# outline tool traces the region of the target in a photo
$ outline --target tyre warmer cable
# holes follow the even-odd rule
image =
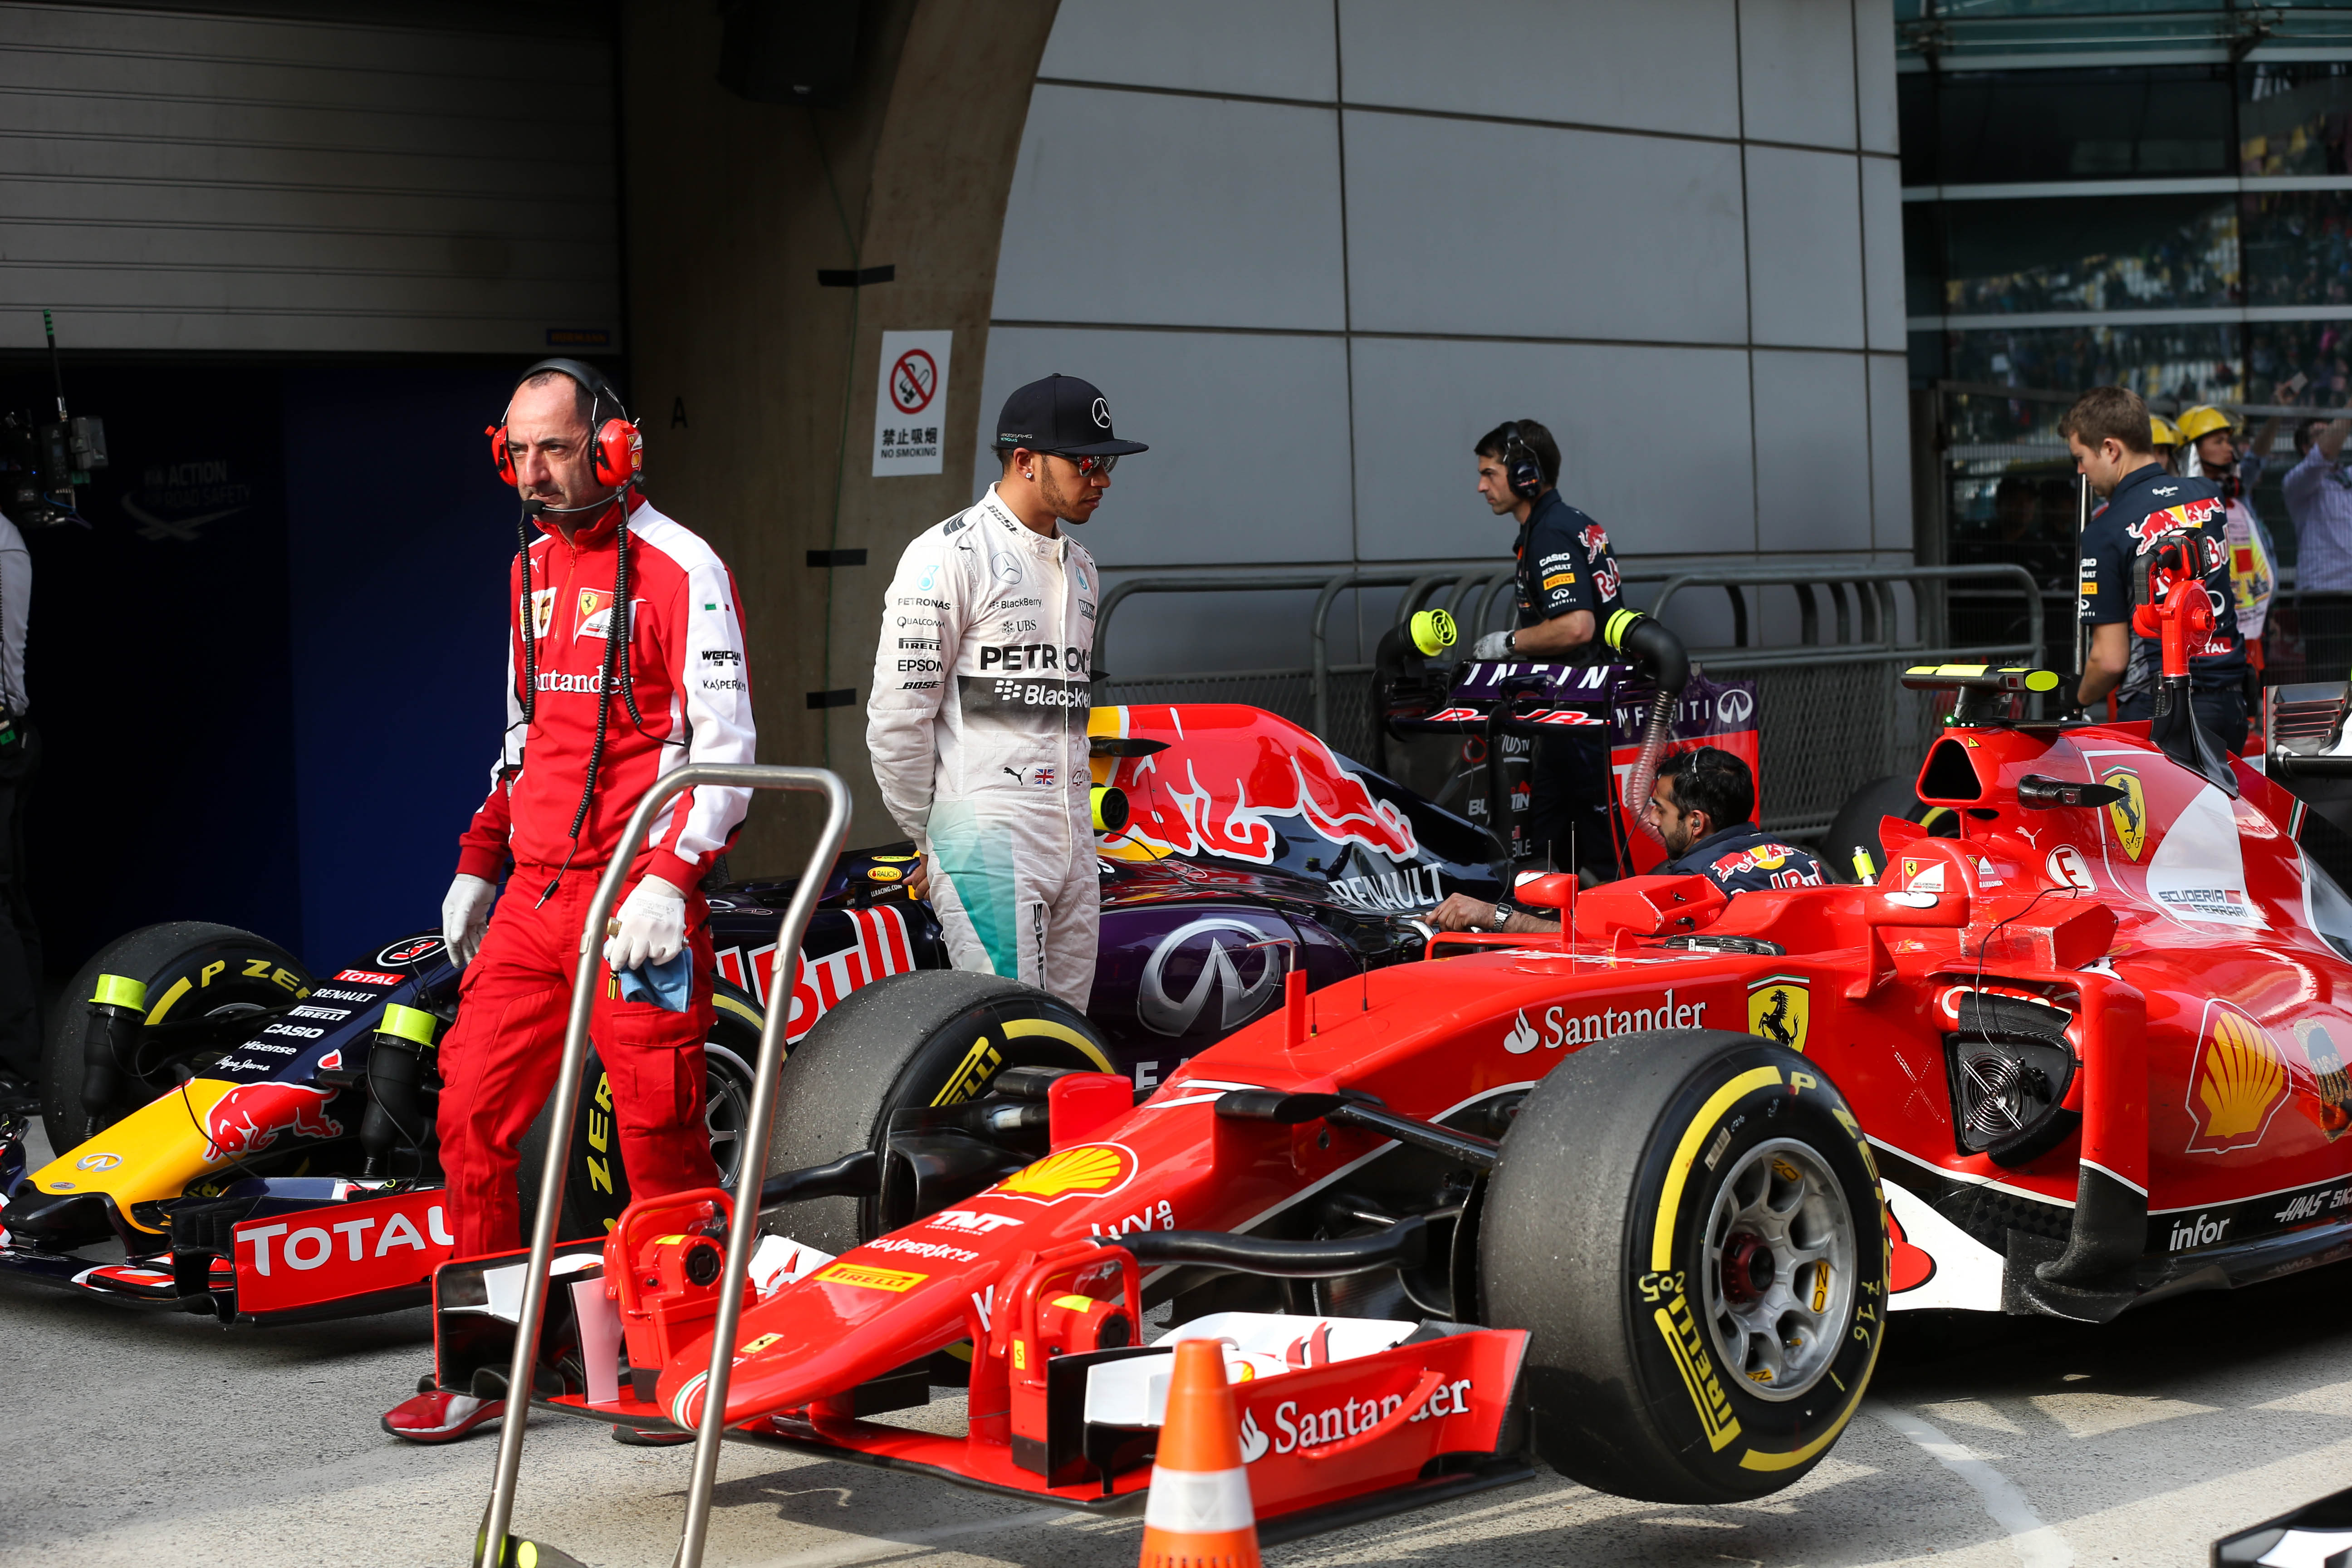
[[[643,721],[635,701],[626,653],[630,629],[628,618],[628,531],[626,490],[616,492],[616,563],[612,602],[608,607],[605,647],[599,676],[596,727],[582,796],[568,835],[572,848],[537,901],[542,905],[554,894],[577,853],[580,835],[592,805],[607,738],[611,693],[617,683],[632,721],[642,731]]]

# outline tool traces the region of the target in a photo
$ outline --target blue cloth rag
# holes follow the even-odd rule
[[[684,946],[666,963],[646,964],[637,969],[618,972],[620,999],[630,1002],[650,1002],[670,1012],[688,1012],[692,997],[691,949]]]

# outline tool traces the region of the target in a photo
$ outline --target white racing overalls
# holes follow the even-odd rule
[[[919,535],[904,551],[886,601],[868,714],[868,744],[874,773],[892,816],[929,858],[929,898],[941,919],[952,961],[957,968],[1007,976],[1047,990],[1083,1012],[1090,994],[1097,951],[1100,881],[1090,812],[1087,728],[1091,654],[1098,584],[1090,554],[1066,535],[1046,538],[1021,524],[992,488],[976,505]]]

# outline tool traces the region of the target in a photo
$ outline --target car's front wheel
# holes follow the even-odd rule
[[[1776,1044],[1719,1030],[1630,1034],[1590,1047],[1563,1061],[1530,1094],[1506,1136],[1480,1218],[1480,1278],[1488,1322],[1531,1331],[1523,1383],[1536,1451],[1562,1474],[1607,1492],[1662,1502],[1735,1502],[1790,1485],[1823,1458],[1858,1406],[1877,1358],[1885,1319],[1888,1244],[1874,1163],[1850,1108],[1816,1062]]]

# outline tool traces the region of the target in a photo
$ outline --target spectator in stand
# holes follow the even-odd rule
[[[2352,671],[2352,468],[2342,457],[2352,419],[2309,419],[2300,422],[2294,437],[2299,459],[2284,479],[2285,500],[2298,540],[2296,605],[2305,643],[2307,672],[2313,679],[2335,680]]]

